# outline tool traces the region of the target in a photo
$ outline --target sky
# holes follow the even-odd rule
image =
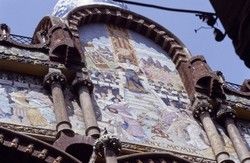
[[[211,68],[215,71],[222,71],[227,81],[238,84],[242,84],[245,79],[249,79],[250,71],[239,58],[235,53],[231,40],[227,37],[221,42],[217,42],[215,41],[212,29],[203,29],[195,33],[194,30],[202,26],[206,26],[206,23],[202,22],[198,17],[193,14],[186,14],[166,11],[155,9],[136,6],[132,5],[128,5],[128,8],[132,11],[147,17],[162,25],[176,35],[186,46],[190,51],[193,56],[199,55],[203,55]],[[0,0],[0,23],[6,23],[11,29],[11,33],[26,36],[32,36],[35,29],[40,20],[45,16],[50,15],[57,0]],[[176,8],[198,10],[213,12],[214,11],[209,1],[199,0],[142,0],[137,2],[147,3],[157,5]],[[223,27],[218,23],[218,27],[223,31]]]

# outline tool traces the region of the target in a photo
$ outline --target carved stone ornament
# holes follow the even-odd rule
[[[45,88],[50,88],[52,84],[58,83],[63,87],[65,86],[66,82],[66,77],[62,74],[60,70],[56,69],[50,69],[48,74],[44,77],[44,84]]]
[[[232,107],[227,105],[222,104],[221,103],[220,108],[217,113],[216,116],[218,119],[218,120],[223,121],[228,117],[229,118],[233,118],[233,120],[236,116],[236,112]]]
[[[208,97],[199,95],[198,97],[197,95],[193,103],[191,109],[192,107],[194,117],[198,119],[199,119],[200,115],[204,113],[205,112],[213,113],[211,112],[215,111],[213,109],[212,103],[211,105],[209,98]]]
[[[122,148],[122,146],[120,141],[115,135],[106,133],[104,134],[98,139],[96,141],[94,145],[94,150],[96,154],[102,157],[106,156],[105,155],[105,149],[111,150],[112,151],[117,155],[119,154]]]
[[[193,163],[214,163],[217,161],[210,159],[204,158],[192,155],[184,154],[172,151],[160,149],[152,147],[142,145],[127,143],[122,142],[122,149],[125,150],[131,150],[141,152],[167,152],[177,156],[188,160],[192,162]]]
[[[83,68],[81,72],[76,73],[76,76],[72,83],[73,86],[76,91],[79,90],[80,87],[85,87],[91,92],[92,92],[94,87],[93,83],[90,79],[88,71],[86,68]]]

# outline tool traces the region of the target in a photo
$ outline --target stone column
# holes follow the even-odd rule
[[[51,91],[52,96],[53,100],[54,111],[56,116],[57,125],[56,127],[59,134],[62,131],[72,131],[71,128],[71,124],[69,121],[68,115],[67,114],[65,101],[63,92],[62,87],[64,87],[66,82],[66,78],[65,77],[60,70],[52,68],[50,68],[49,71],[49,73],[45,76],[44,81],[44,86]]]
[[[117,156],[121,150],[122,147],[120,142],[118,138],[115,136],[106,132],[96,141],[94,146],[94,150],[96,154],[102,157],[105,157],[106,163],[117,163]]]
[[[98,126],[95,113],[93,107],[92,101],[91,94],[93,90],[93,84],[89,78],[89,77],[88,73],[86,69],[83,69],[82,72],[78,72],[76,75],[76,77],[72,84],[79,96],[79,99],[81,107],[83,112],[83,116],[85,124],[86,130],[85,132],[87,136],[91,136],[95,138],[98,138],[100,135],[100,130]]]
[[[250,163],[250,154],[242,138],[238,129],[235,124],[234,119],[236,116],[236,112],[229,106],[222,104],[220,107],[220,108],[217,113],[217,117],[220,122],[224,122],[224,124],[231,140],[235,149],[236,152],[241,162],[242,163]]]
[[[205,99],[199,100],[201,99],[196,99],[194,103],[193,104],[193,110],[195,118],[199,119],[202,124],[205,131],[208,137],[210,144],[215,155],[215,157],[218,163],[235,163],[228,157],[230,157],[228,152],[225,151],[224,143],[223,142],[221,137],[218,132],[216,127],[210,115],[212,113],[213,109],[211,104]]]

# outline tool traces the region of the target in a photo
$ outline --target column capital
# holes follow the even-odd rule
[[[84,87],[88,89],[90,93],[91,92],[92,92],[94,87],[93,83],[90,78],[89,75],[88,70],[85,68],[83,68],[81,72],[77,72],[76,75],[75,79],[73,80],[72,85],[73,86],[75,90],[79,90],[80,87]]]
[[[65,75],[60,71],[62,70],[51,68],[49,68],[49,71],[47,75],[45,75],[44,80],[44,87],[48,89],[50,89],[53,84],[58,83],[63,87],[66,85],[66,79]]]
[[[216,114],[216,118],[220,121],[223,121],[221,122],[225,121],[226,118],[232,118],[232,119],[236,118],[236,111],[230,106],[225,104],[221,104],[220,103],[219,108]]]
[[[202,114],[206,112],[211,113],[214,111],[212,104],[210,103],[210,99],[206,96],[198,95],[200,96],[196,96],[193,102],[191,107],[193,112],[193,116],[197,119],[199,119]]]
[[[107,150],[109,150],[113,152],[117,155],[119,154],[122,148],[122,146],[120,141],[115,135],[111,134],[108,134],[107,132],[105,133],[101,136],[101,137],[97,139],[94,145],[94,150],[96,154],[102,157],[104,157],[106,155],[105,152]]]

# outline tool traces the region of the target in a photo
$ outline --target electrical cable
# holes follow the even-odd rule
[[[142,3],[126,0],[114,0],[112,1],[119,2],[120,2],[134,5],[146,7],[152,8],[159,9],[167,11],[178,12],[187,13],[196,14],[200,14],[215,15],[215,13],[208,12],[196,10],[181,9],[173,8],[165,7],[149,4]]]

